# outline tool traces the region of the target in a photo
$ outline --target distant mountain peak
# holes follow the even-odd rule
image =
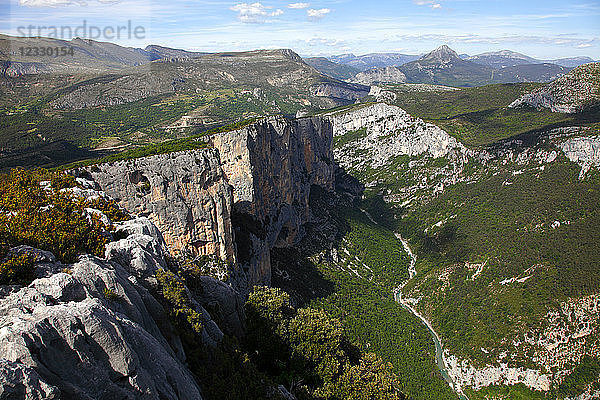
[[[445,62],[457,60],[461,60],[460,59],[459,55],[447,45],[443,45],[429,53],[425,55],[421,58],[422,60],[433,61]]]

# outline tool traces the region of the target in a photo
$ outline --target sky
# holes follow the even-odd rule
[[[263,48],[291,48],[303,56],[331,55],[349,53],[395,52],[409,54],[423,54],[445,43],[461,54],[473,54],[508,49],[541,59],[551,59],[576,56],[587,56],[600,60],[600,0],[331,0],[293,0],[289,1],[267,0],[245,2],[212,0],[0,0],[0,33],[22,36],[47,36],[67,39],[78,36],[138,47],[154,44],[199,51],[237,51]]]

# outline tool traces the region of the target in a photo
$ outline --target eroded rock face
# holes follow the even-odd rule
[[[77,172],[93,179],[103,191],[119,202],[121,206],[134,215],[147,216],[161,231],[169,248],[173,250],[187,250],[198,255],[216,255],[226,261],[235,263],[236,255],[231,221],[232,201],[232,190],[223,173],[217,151],[213,149],[203,149],[152,156],[90,167]]]
[[[392,66],[386,67],[373,69],[358,73],[354,78],[354,82],[366,85],[370,85],[380,83],[402,83],[406,82],[406,76],[399,68]]]
[[[240,232],[238,243],[241,261],[250,264],[250,283],[270,283],[270,260],[269,251],[272,247],[293,245],[301,239],[304,233],[303,224],[309,221],[310,214],[308,202],[312,184],[330,191],[334,188],[334,167],[332,147],[332,125],[328,119],[310,118],[291,120],[281,117],[273,117],[264,119],[237,131],[223,133],[211,136],[211,144],[219,150],[224,172],[233,187],[235,209],[240,213],[249,217],[246,222],[249,232]]]
[[[72,398],[85,399],[113,398],[128,399],[201,399],[200,391],[192,375],[185,366],[185,356],[179,339],[171,325],[161,304],[152,294],[153,274],[165,264],[164,242],[160,236],[152,236],[156,231],[148,219],[140,218],[126,223],[120,228],[131,234],[126,238],[110,244],[105,259],[84,255],[78,263],[64,267],[62,272],[34,280],[30,285],[15,291],[0,299],[0,353],[3,359],[0,363],[0,392],[8,396],[25,394],[30,399]],[[209,345],[219,342],[223,335],[206,310],[196,303],[196,310],[202,315],[204,330],[202,340]],[[107,297],[106,289],[115,295]]]
[[[377,103],[352,110],[334,113],[329,115],[333,122],[333,130],[334,136],[341,136],[354,131],[365,130],[358,141],[354,141],[347,146],[336,149],[336,158],[344,168],[354,167],[357,158],[364,160],[372,168],[378,168],[389,163],[392,158],[400,155],[417,156],[425,153],[430,156],[436,158],[445,156],[452,152],[460,155],[469,153],[467,149],[454,138],[438,127],[411,116],[401,108],[383,103]]]
[[[562,150],[569,160],[578,164],[582,167],[580,178],[583,178],[587,172],[592,167],[600,167],[600,136],[594,136],[592,137],[577,137],[566,140],[559,145]]]

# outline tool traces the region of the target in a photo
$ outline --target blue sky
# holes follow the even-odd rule
[[[148,44],[157,44],[194,50],[213,51],[232,51],[262,48],[291,48],[303,55],[325,55],[346,53],[393,52],[416,54],[427,52],[440,45],[447,44],[460,53],[476,54],[481,52],[508,49],[544,59],[584,55],[600,60],[600,0],[489,0],[485,1],[475,0],[306,0],[245,2],[208,0],[0,0],[0,33],[30,35],[27,27],[40,28],[43,36],[48,36],[50,27],[62,27],[65,34],[86,22],[87,36],[91,26],[114,33],[118,26],[141,27],[136,38],[124,34],[118,39],[109,40],[123,45],[143,47]]]

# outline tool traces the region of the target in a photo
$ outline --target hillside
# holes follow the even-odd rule
[[[337,79],[344,80],[352,79],[360,70],[351,66],[337,63],[331,61],[324,57],[312,57],[310,58],[305,58],[304,60],[307,64],[311,66],[323,74],[324,74]]]
[[[572,69],[565,67],[548,63],[539,63],[537,64],[522,64],[506,67],[501,69],[494,74],[494,82],[503,83],[530,82],[549,82],[556,79],[561,76],[566,74]]]
[[[329,57],[329,60],[336,63],[346,65],[364,71],[375,68],[383,68],[391,66],[399,66],[415,60],[420,57],[416,55],[410,55],[398,53],[373,53],[357,56],[353,54],[348,54],[333,56]]]
[[[554,112],[573,113],[579,112],[589,108],[595,107],[600,101],[600,63],[590,63],[578,67],[566,75],[543,87],[524,95],[511,104],[510,107],[530,106],[536,108],[547,108]]]
[[[3,81],[0,87],[4,100],[8,102],[2,110],[3,117],[0,123],[3,166],[16,166],[28,159],[18,154],[27,150],[49,153],[43,149],[57,142],[65,142],[81,150],[72,153],[75,158],[84,156],[85,150],[110,151],[190,135],[215,127],[262,115],[285,113],[292,115],[303,109],[324,109],[351,103],[369,93],[369,87],[343,82],[323,75],[305,63],[294,53],[288,50],[268,50],[242,53],[224,53],[186,59],[161,60],[109,74],[91,77],[83,75],[28,75]],[[53,165],[53,158],[64,160],[68,155],[50,153],[50,159],[28,160],[28,166],[32,162]],[[37,86],[45,89],[40,93],[33,92]]]
[[[598,129],[589,127],[539,128],[536,133],[513,136],[515,131],[507,128],[505,141],[502,137],[488,138],[487,144],[474,148],[436,126],[417,119],[390,105],[374,104],[336,113],[334,154],[341,166],[367,188],[364,195],[372,205],[366,209],[375,222],[394,232],[415,257],[409,280],[396,288],[396,299],[432,325],[444,350],[444,365],[455,389],[461,389],[471,399],[498,398],[565,398],[594,392],[597,371],[584,376],[580,371],[596,363],[599,329],[597,314],[598,295],[595,247],[599,240],[594,229],[598,212]],[[430,99],[430,113],[462,113],[461,106],[480,103],[476,96],[481,95],[489,104],[480,107],[504,107],[510,100],[511,94],[527,88],[502,85],[492,91],[490,87],[448,92],[426,92]],[[447,101],[445,106],[433,100],[436,96]],[[530,114],[524,114],[523,126],[532,119]],[[486,142],[475,135],[471,141]],[[476,127],[473,135],[484,133]],[[446,108],[449,104],[457,107],[452,111]]]

